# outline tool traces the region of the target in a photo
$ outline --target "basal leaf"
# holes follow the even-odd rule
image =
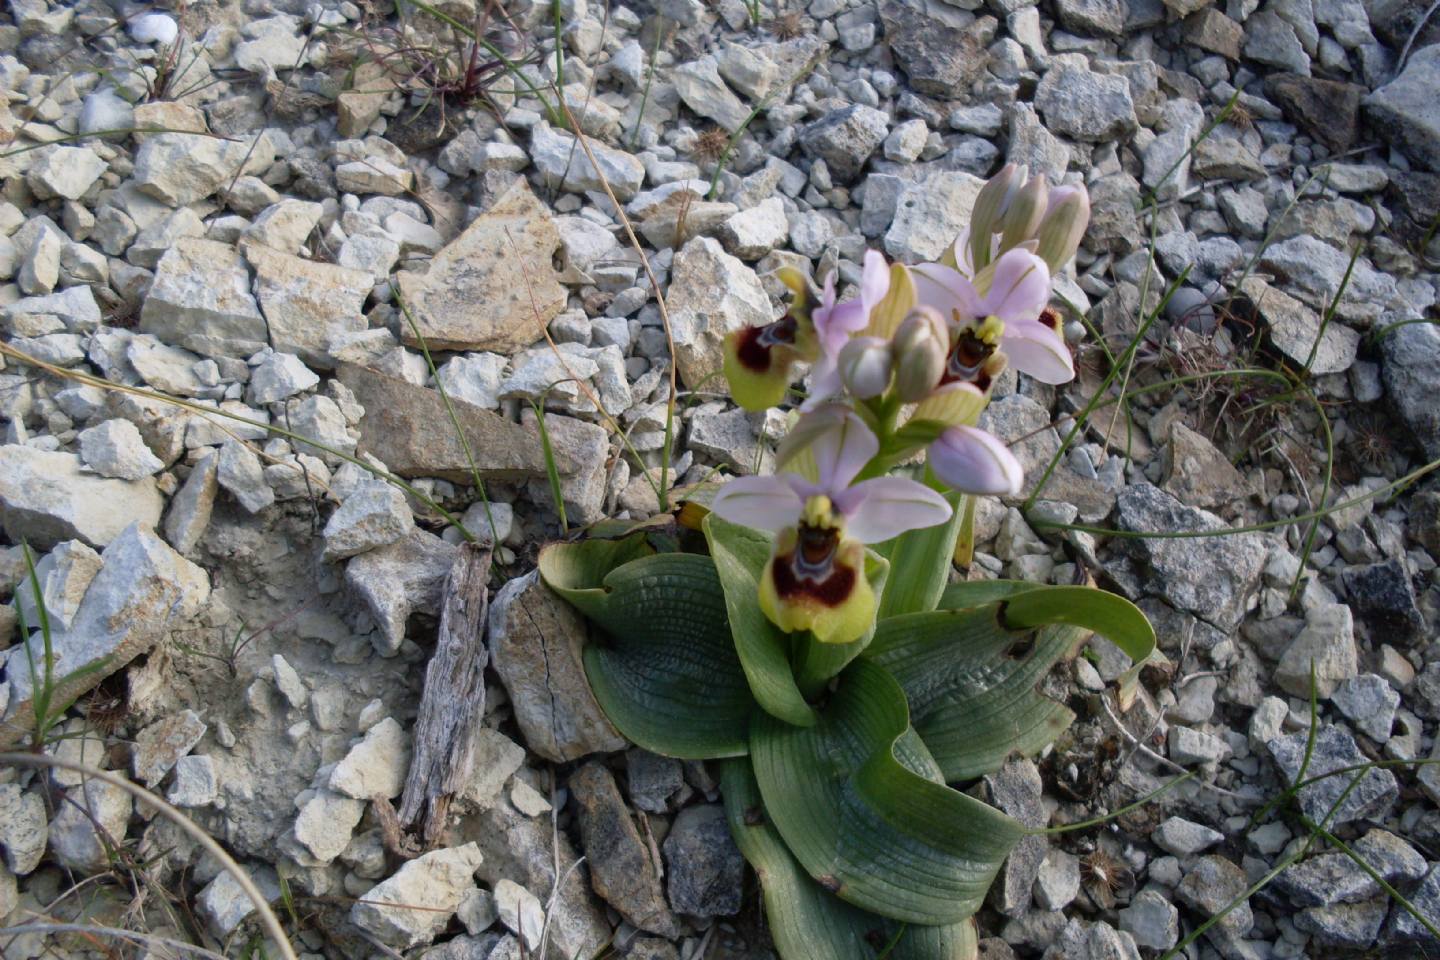
[[[999,623],[1000,604],[991,598],[982,605],[955,610],[946,609],[892,618],[880,624],[866,658],[884,666],[904,689],[910,704],[913,726],[932,753],[947,782],[968,779],[997,770],[1010,754],[1031,755],[1053,741],[1074,719],[1069,709],[1039,692],[1037,686],[1060,659],[1073,653],[1087,633],[1074,627],[1050,627],[1037,632],[1008,630]],[[990,581],[985,591],[973,590],[971,600],[1004,591],[1006,581]]]
[[[964,524],[964,495],[954,490],[944,494],[952,509],[952,516],[945,524],[909,531],[881,546],[880,552],[890,560],[891,571],[880,605],[880,620],[897,615],[935,609],[947,584],[958,537]]]
[[[703,527],[724,593],[731,631],[740,662],[753,695],[763,709],[788,723],[806,726],[815,723],[815,714],[796,685],[789,657],[790,638],[766,617],[758,603],[758,583],[772,548],[772,539],[762,532],[728,522],[712,513],[704,520]]]
[[[1025,832],[1021,824],[981,802],[942,784],[940,769],[910,727],[904,691],[890,674],[867,657],[860,657],[840,675],[838,685],[814,727],[800,729],[758,712],[752,725],[751,758],[766,810],[790,852],[812,878],[844,901],[886,917],[916,924],[962,923],[976,912],[1006,855]]]
[[[938,926],[906,924],[867,912],[835,897],[804,872],[767,818],[749,762],[740,759],[725,761],[721,768],[721,783],[728,821],[736,843],[760,879],[769,929],[780,956],[791,960],[867,960],[878,957],[889,946],[888,960],[971,960],[977,955],[977,937],[973,920]]]
[[[821,643],[808,636],[798,639],[794,659],[794,672],[797,684],[804,692],[818,693],[832,678],[836,676],[868,646],[873,636],[873,628],[857,640],[848,644]],[[876,598],[882,598],[888,582],[890,567],[885,558],[872,549],[866,551],[865,572]]]
[[[540,572],[546,583],[578,608],[600,629],[583,652],[586,671],[597,700],[618,729],[636,744],[663,755],[695,760],[745,754],[747,722],[756,707],[730,637],[723,592],[714,565],[708,557],[675,553],[650,555],[641,537],[618,541],[590,541],[550,546],[540,553]]]
[[[1017,593],[1007,600],[1004,607],[1004,620],[1012,628],[1030,628],[1053,624],[1066,624],[1082,628],[1107,638],[1138,663],[1149,656],[1155,645],[1154,629],[1145,616],[1133,603],[1118,595],[1086,586],[1047,586]]]

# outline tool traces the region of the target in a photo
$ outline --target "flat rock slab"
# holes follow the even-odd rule
[[[61,541],[77,539],[97,548],[107,545],[131,523],[137,521],[152,527],[159,523],[164,501],[152,477],[131,481],[107,478],[83,470],[77,455],[11,444],[0,447],[0,517],[12,542],[28,541],[34,549],[47,550]]]
[[[1415,50],[1400,76],[1365,99],[1366,113],[1381,134],[1420,165],[1432,171],[1440,172],[1440,99],[1435,95],[1440,88],[1440,44]]]
[[[463,483],[473,478],[469,458],[439,392],[354,364],[341,364],[338,379],[353,392],[366,411],[359,424],[361,435],[359,450],[376,456],[393,472],[403,477],[436,477]],[[513,480],[546,476],[541,444],[536,434],[488,410],[451,398],[455,414],[465,433],[480,478]],[[572,473],[569,462],[558,465],[563,473]]]
[[[495,595],[490,606],[488,636],[492,663],[510,697],[517,722],[530,750],[560,764],[593,753],[624,749],[629,743],[610,723],[596,701],[584,671],[581,652],[586,640],[586,624],[575,609],[539,582],[537,571],[510,581]]]
[[[427,273],[403,272],[397,274],[401,295],[415,322],[419,336],[406,323],[402,333],[407,344],[418,345],[422,339],[433,350],[488,350],[509,354],[543,337],[546,324],[564,308],[568,296],[555,267],[562,240],[547,208],[537,200],[523,179],[517,179],[507,192],[432,259]]]
[[[1344,372],[1355,363],[1361,335],[1353,329],[1337,322],[1322,326],[1321,316],[1300,301],[1256,277],[1250,277],[1240,288],[1255,304],[1265,322],[1271,342],[1295,366],[1304,366],[1308,361],[1310,371],[1317,375]]]
[[[103,567],[91,583],[69,629],[52,636],[56,675],[64,677],[55,687],[58,700],[77,697],[149,649],[168,630],[199,612],[209,598],[210,582],[204,570],[179,555],[141,522],[128,525],[102,552]],[[0,746],[25,729],[23,718],[29,707],[32,689],[24,645],[7,650],[9,662],[6,674],[10,685],[9,722],[0,725]]]
[[[576,814],[584,851],[596,892],[635,926],[665,936],[677,936],[679,927],[666,902],[657,864],[651,858],[650,849],[639,834],[612,775],[604,766],[591,761],[569,778],[568,784],[577,807]]]
[[[1386,769],[1372,768],[1363,772],[1354,790],[1348,788],[1359,771],[1326,777],[1300,789],[1298,795],[1300,806],[1305,815],[1317,823],[1325,822],[1333,806],[1336,810],[1329,822],[1329,830],[1355,820],[1383,820],[1399,797],[1398,783],[1393,773]],[[1367,763],[1368,759],[1359,749],[1352,735],[1341,726],[1327,725],[1317,731],[1313,752],[1303,778],[1307,780]],[[1294,784],[1305,762],[1307,735],[1305,730],[1269,741],[1268,748],[1287,782]]]
[[[247,244],[244,254],[255,271],[255,291],[259,306],[267,321],[271,345],[278,352],[298,355],[313,367],[329,368],[335,365],[328,344],[338,335],[363,331],[368,327],[362,312],[364,303],[373,286],[373,278],[368,272],[307,260],[254,244]]]
[[[1172,604],[1226,631],[1236,629],[1252,602],[1269,548],[1264,538],[1254,532],[1190,538],[1138,538],[1130,542],[1131,553],[1148,567],[1147,590],[1165,598]],[[1188,506],[1151,484],[1140,484],[1126,488],[1117,498],[1117,526],[1128,531],[1157,534],[1199,530],[1224,530],[1228,525],[1209,512]]]

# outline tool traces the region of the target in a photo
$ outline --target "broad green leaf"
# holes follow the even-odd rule
[[[604,582],[609,573],[628,562],[655,554],[642,533],[636,533],[619,540],[590,539],[575,543],[555,543],[543,548],[538,559],[539,574],[545,583],[588,616],[594,616],[604,609],[606,593]]]
[[[836,676],[868,646],[874,633],[873,628],[857,640],[848,644],[820,643],[808,634],[796,638],[794,661],[794,675],[801,690],[813,696],[818,694],[830,680]],[[888,580],[890,567],[886,559],[872,549],[866,551],[866,574],[876,598],[883,598]]]
[[[761,712],[755,715],[751,736],[751,757],[766,811],[791,853],[811,877],[842,900],[883,916],[918,924],[947,924],[965,921],[978,909],[1003,860],[1026,831],[1018,822],[977,800],[943,785],[940,769],[911,728],[904,690],[888,672],[864,656],[846,669],[815,727],[796,728]]]
[[[773,539],[762,532],[728,522],[711,513],[702,524],[722,586],[734,644],[751,691],[760,707],[783,721],[802,726],[813,725],[816,715],[796,685],[789,658],[790,637],[766,618],[758,603],[758,582],[772,550]]]
[[[883,545],[881,552],[890,560],[891,574],[880,603],[880,619],[898,615],[936,609],[948,581],[957,540],[964,524],[963,494],[951,490],[944,495],[952,508],[952,516],[946,523],[907,532]]]
[[[1155,648],[1154,629],[1143,612],[1128,600],[1118,595],[1087,586],[1056,586],[1009,580],[992,580],[953,584],[945,589],[940,606],[947,609],[957,609],[985,604],[995,600],[1003,600],[1003,620],[1007,628],[1021,630],[1050,625],[1068,624],[1104,636],[1138,663],[1148,657]]]
[[[769,822],[749,763],[741,758],[722,763],[721,782],[728,822],[737,845],[760,879],[768,925],[778,953],[785,960],[868,960],[879,957],[889,945],[888,960],[973,960],[977,953],[977,937],[973,920],[938,926],[907,924],[866,912],[833,896],[804,872]]]
[[[1001,603],[994,597],[1010,588],[1010,581],[963,583],[970,601],[986,601],[982,604],[895,617],[881,623],[866,657],[887,669],[906,692],[914,726],[948,781],[971,779],[998,769],[1010,754],[1033,755],[1055,739],[1074,720],[1071,710],[1038,692],[1038,685],[1060,659],[1073,653],[1087,633],[1074,627],[1053,627],[1036,632],[1007,630],[999,621]],[[953,590],[946,593],[947,603],[956,596]]]
[[[1004,603],[1004,621],[1011,628],[1030,628],[1053,624],[1066,624],[1082,628],[1105,637],[1138,663],[1148,657],[1155,646],[1155,633],[1146,616],[1131,602],[1115,594],[1086,586],[1048,586],[1017,593]]]
[[[956,610],[987,605],[995,601],[1005,599],[1022,592],[1037,589],[1039,585],[1030,582],[1011,580],[975,580],[948,585],[944,590],[937,608],[948,610]]]
[[[756,709],[730,637],[723,592],[712,562],[706,557],[688,554],[648,555],[642,537],[622,541],[590,541],[550,546],[540,553],[540,572],[548,585],[582,611],[602,632],[584,650],[584,665],[596,699],[617,728],[635,743],[656,753],[690,760],[744,755],[748,717]]]

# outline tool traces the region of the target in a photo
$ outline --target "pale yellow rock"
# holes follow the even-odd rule
[[[559,281],[556,265],[562,241],[547,209],[536,199],[523,179],[519,180],[485,212],[434,257],[427,273],[402,272],[397,275],[400,291],[426,344],[433,350],[485,350],[509,354],[543,337],[546,326],[566,305],[567,290]],[[420,339],[407,324],[404,330],[405,343],[416,346]]]

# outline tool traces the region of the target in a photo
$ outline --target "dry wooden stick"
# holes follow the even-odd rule
[[[423,835],[426,848],[436,847],[442,833],[451,799],[467,785],[473,774],[478,733],[483,723],[485,700],[483,673],[489,658],[484,636],[488,599],[487,583],[491,562],[490,546],[466,543],[450,571],[445,584],[436,650],[429,662],[415,730],[412,758],[399,812],[399,822],[411,826],[425,812]]]

